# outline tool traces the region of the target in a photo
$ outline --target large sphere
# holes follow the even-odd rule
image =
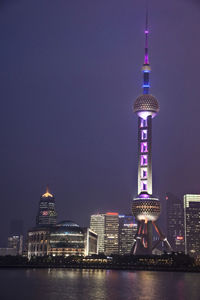
[[[161,209],[160,206],[160,201],[158,200],[160,199],[148,197],[150,198],[137,198],[133,199],[132,206],[132,212],[138,221],[156,221],[158,218],[160,214]]]
[[[133,110],[139,117],[146,118],[149,116],[150,116],[154,117],[159,111],[159,105],[157,100],[153,95],[149,94],[144,94],[142,95],[141,95],[136,99],[134,103]]]

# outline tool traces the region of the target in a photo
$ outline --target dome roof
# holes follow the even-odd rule
[[[72,221],[68,220],[66,220],[59,223],[54,227],[52,228],[51,232],[51,236],[54,235],[68,235],[78,234],[82,235],[83,233],[82,227],[81,229],[80,226]]]
[[[65,220],[60,222],[56,225],[59,227],[62,227],[60,226],[65,227],[63,226],[70,227],[80,227],[80,226],[72,221],[68,220]]]
[[[155,116],[159,111],[159,105],[157,100],[153,95],[149,94],[145,94],[141,95],[135,100],[133,108],[134,112],[138,114],[140,117],[140,113],[144,112],[147,113],[147,117],[149,115]],[[142,118],[142,113],[141,116]]]

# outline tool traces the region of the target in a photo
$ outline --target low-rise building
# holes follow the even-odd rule
[[[82,228],[77,224],[71,221],[63,221],[54,226],[46,227],[36,227],[28,231],[28,256],[29,260],[32,256],[43,256],[47,255],[58,256],[68,256],[72,255],[85,256],[93,254],[97,254],[97,234],[91,230],[87,228]]]

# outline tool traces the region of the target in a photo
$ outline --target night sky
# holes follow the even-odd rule
[[[0,199],[1,203],[0,232],[0,246],[8,233],[10,220],[14,218],[24,219],[25,229],[34,225],[40,197],[48,183],[51,192],[55,194],[59,220],[70,219],[82,225],[89,225],[89,214],[108,211],[129,212],[131,200],[137,193],[137,117],[133,114],[132,107],[134,100],[141,92],[142,79],[141,68],[144,50],[144,23],[145,17],[144,0],[6,0],[0,0],[0,97],[1,101],[0,118]],[[161,197],[164,207],[164,193],[170,191],[181,197],[184,193],[200,193],[200,161],[199,157],[200,149],[200,74],[200,1],[184,0],[150,0],[150,34],[151,92],[157,97],[161,107],[159,115],[153,120],[153,151],[154,195]]]

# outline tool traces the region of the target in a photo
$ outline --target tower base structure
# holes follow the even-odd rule
[[[163,233],[159,227],[156,222],[160,213],[160,202],[158,198],[154,198],[147,194],[143,194],[133,200],[132,207],[133,216],[134,215],[138,221],[138,229],[134,239],[133,245],[131,250],[131,254],[138,255],[151,255],[153,251],[159,244],[163,242],[166,250],[171,252],[172,249],[166,237]],[[158,240],[154,243],[152,237],[153,227],[158,236]]]

